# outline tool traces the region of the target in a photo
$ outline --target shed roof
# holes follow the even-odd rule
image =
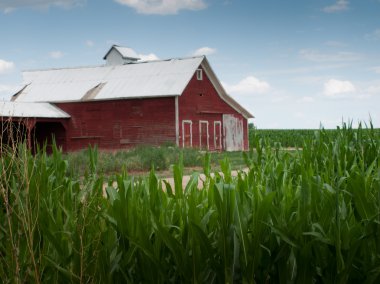
[[[14,102],[4,101],[0,103],[0,117],[7,117],[30,118],[68,118],[71,116],[57,107],[49,103],[40,103],[18,102]]]

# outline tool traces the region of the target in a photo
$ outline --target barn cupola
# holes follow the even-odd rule
[[[136,53],[133,49],[127,47],[123,47],[115,45],[113,45],[102,59],[106,60],[106,65],[121,65],[126,64],[133,63],[139,60],[140,59]]]

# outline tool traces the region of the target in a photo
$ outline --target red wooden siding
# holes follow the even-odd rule
[[[207,150],[234,150],[243,148],[248,149],[248,131],[247,119],[222,99],[203,70],[202,80],[198,80],[195,73],[180,97],[171,97],[111,100],[107,101],[82,101],[62,103],[56,103],[57,107],[69,114],[72,118],[55,121],[38,121],[34,127],[34,138],[39,144],[47,140],[49,144],[52,133],[59,145],[63,147],[64,151],[73,151],[85,148],[89,145],[98,145],[99,148],[112,150],[132,147],[143,144],[160,145],[166,142],[177,143],[176,132],[179,136],[178,141],[180,147],[192,147]],[[225,141],[239,141],[234,148],[226,145]],[[239,130],[234,132],[226,131],[231,128]],[[178,116],[178,124],[176,120],[176,113]],[[178,112],[176,112],[176,103],[178,107]],[[227,124],[232,126],[228,129]]]
[[[167,98],[132,99],[126,100],[100,101],[61,103],[56,103],[57,106],[71,115],[66,128],[66,146],[67,151],[72,151],[84,148],[90,144],[92,145],[97,144],[100,149],[114,149],[129,148],[141,144],[159,145],[166,142],[170,142],[175,143],[175,100],[173,96]]]
[[[179,146],[183,145],[182,121],[187,120],[192,122],[192,146],[198,148],[203,148],[202,142],[205,138],[200,136],[200,121],[208,121],[209,143],[209,150],[220,150],[217,144],[216,148],[214,139],[218,140],[219,134],[215,135],[215,129],[214,124],[220,122],[222,131],[222,140],[223,138],[223,114],[231,114],[243,121],[243,139],[244,149],[248,150],[248,128],[247,119],[220,98],[216,90],[204,71],[203,72],[203,80],[197,80],[196,73],[194,75],[182,95],[178,98],[179,112]],[[202,123],[202,132],[204,126]],[[221,143],[221,147],[223,148],[223,143]]]

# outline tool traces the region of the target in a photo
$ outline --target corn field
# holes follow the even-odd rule
[[[281,147],[292,148],[301,148],[305,139],[313,139],[316,131],[319,130],[311,129],[258,129],[251,126],[249,130],[250,140],[252,146],[253,141],[252,137],[257,136],[268,141],[272,146],[275,146],[275,143],[280,143]],[[331,139],[335,139],[338,132],[336,129],[324,129],[325,134],[331,137]],[[380,134],[380,129],[371,130]],[[363,129],[364,133],[368,129]]]
[[[54,147],[51,157],[42,150],[33,155],[22,144],[16,148],[3,147],[1,155],[0,174],[0,278],[3,283],[380,283],[380,135],[372,127],[365,129],[343,125],[333,138],[322,129],[303,141],[302,149],[290,152],[271,146],[270,142],[252,134],[252,150],[244,155],[248,170],[232,177],[228,159],[221,160],[222,173],[211,174],[209,153],[204,156],[204,173],[206,177],[202,189],[198,189],[198,174],[194,174],[184,189],[182,185],[182,161],[173,167],[174,187],[162,183],[153,171],[145,178],[135,178],[122,171],[118,174],[106,179],[97,169],[97,150],[88,148],[89,161],[88,172],[83,178],[74,178],[67,169],[68,165],[61,152]]]

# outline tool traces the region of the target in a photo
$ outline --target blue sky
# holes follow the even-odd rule
[[[103,64],[102,58],[112,44],[124,45],[133,49],[144,59],[161,59],[205,54],[218,77],[229,94],[255,115],[254,122],[258,128],[318,128],[321,124],[327,128],[333,128],[343,121],[368,121],[370,116],[375,126],[380,128],[380,0],[288,0],[140,0],[0,0],[0,99],[7,99],[22,83],[21,70],[98,65]]]

